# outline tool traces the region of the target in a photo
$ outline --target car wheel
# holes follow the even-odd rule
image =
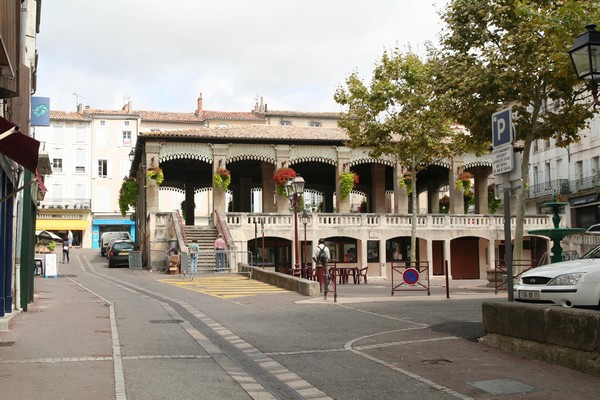
[[[109,261],[108,266],[109,268],[113,268],[114,266],[114,264],[110,262]]]

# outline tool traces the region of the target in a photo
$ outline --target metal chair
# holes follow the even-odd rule
[[[357,283],[360,284],[361,278],[361,276],[364,280],[364,283],[367,284],[368,268],[368,266],[361,269],[357,269],[356,273]]]

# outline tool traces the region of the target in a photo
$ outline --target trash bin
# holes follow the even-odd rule
[[[169,245],[169,249],[178,249],[178,242],[177,238],[172,238],[168,240]]]
[[[142,262],[141,251],[130,251],[128,256],[129,266],[130,269],[136,269],[141,270],[142,268]]]

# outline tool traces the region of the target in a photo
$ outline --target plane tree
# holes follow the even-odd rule
[[[438,92],[448,97],[448,113],[468,129],[472,139],[469,143],[476,152],[487,151],[491,144],[491,119],[493,113],[506,108],[512,109],[517,141],[523,147],[521,176],[527,180],[531,146],[533,141],[554,139],[559,147],[581,140],[578,131],[584,128],[593,111],[590,93],[577,79],[567,53],[575,38],[589,22],[600,20],[600,2],[568,0],[452,0],[440,14],[445,25],[440,37],[442,43],[438,49],[430,49],[429,57],[438,64],[433,69]],[[522,259],[524,204],[524,183],[516,191],[517,213],[513,258]]]
[[[350,139],[345,144],[351,148],[366,147],[370,149],[369,154],[375,158],[385,155],[391,156],[411,174],[411,193],[412,215],[410,260],[416,261],[417,195],[417,173],[442,159],[454,156],[464,145],[463,135],[453,129],[445,111],[445,96],[434,93],[435,84],[430,63],[409,50],[405,52],[395,48],[383,52],[381,58],[377,60],[369,84],[365,83],[355,71],[346,78],[345,84],[338,87],[334,96],[335,101],[347,109],[339,121],[339,125],[347,130]]]

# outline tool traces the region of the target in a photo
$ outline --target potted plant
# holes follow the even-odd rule
[[[220,167],[218,167],[213,177],[213,182],[214,186],[222,188],[226,192],[231,182],[231,173],[228,169]]]
[[[471,187],[471,180],[474,176],[472,174],[466,171],[463,171],[458,177],[456,181],[455,186],[458,191],[468,193]]]
[[[281,195],[285,195],[285,186],[288,181],[296,177],[296,172],[291,168],[287,167],[283,167],[274,172],[273,179],[275,183],[276,187],[276,193]]]
[[[347,198],[351,192],[359,182],[359,178],[358,174],[351,172],[344,172],[339,175],[340,185],[340,195],[341,199]]]
[[[137,183],[134,178],[129,178],[123,180],[121,188],[119,192],[119,206],[121,214],[125,216],[130,207],[135,208],[138,200],[139,188]]]
[[[411,194],[412,192],[412,175],[410,171],[405,171],[402,177],[402,178],[399,179],[398,183],[400,187],[405,187],[406,189],[407,194]]]
[[[450,200],[448,195],[444,195],[439,201],[439,212],[441,213],[445,213],[445,214],[449,213],[449,210]]]
[[[163,182],[164,180],[164,174],[162,168],[156,167],[147,170],[146,174],[147,182],[148,183],[152,180],[154,180],[159,187]]]

